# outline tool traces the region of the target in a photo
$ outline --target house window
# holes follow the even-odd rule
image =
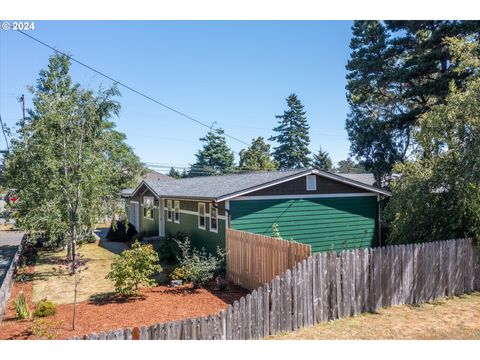
[[[316,179],[316,175],[307,175],[306,178],[306,190],[309,191],[313,191],[317,190]]]
[[[172,200],[167,200],[167,221],[172,221]]]
[[[153,197],[143,197],[143,212],[144,218],[151,220],[153,220],[153,211],[154,201]]]
[[[218,233],[218,209],[212,206],[210,206],[210,231],[213,232]]]
[[[198,228],[201,229],[205,230],[206,228],[206,224],[205,207],[205,203],[198,203]]]
[[[180,223],[180,201],[174,201],[174,222],[176,223]]]

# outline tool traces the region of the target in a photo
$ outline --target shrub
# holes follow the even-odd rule
[[[31,312],[30,312],[26,298],[23,292],[20,292],[17,297],[17,298],[13,300],[13,303],[17,318],[20,319],[26,319],[31,317]]]
[[[56,304],[51,301],[44,299],[39,302],[36,306],[34,313],[33,312],[34,317],[41,317],[52,316],[56,314],[56,310],[57,308]]]
[[[64,323],[60,320],[55,322],[49,321],[42,319],[34,319],[32,327],[32,331],[33,335],[39,339],[53,340],[57,338],[59,334],[58,328]]]
[[[162,267],[158,264],[159,260],[158,254],[154,250],[152,245],[142,245],[138,242],[134,242],[130,250],[123,251],[120,256],[116,257],[113,261],[111,267],[111,271],[107,274],[107,278],[114,281],[115,291],[119,294],[126,296],[140,295],[139,287],[142,285],[149,287],[155,285],[155,280],[151,277],[156,273],[162,271]]]
[[[179,262],[180,266],[174,270],[175,276],[182,276],[182,278],[177,278],[177,280],[182,280],[186,282],[191,282],[194,287],[199,287],[203,285],[208,281],[213,279],[215,275],[221,271],[225,254],[225,252],[219,248],[217,248],[217,255],[208,254],[203,247],[201,250],[191,248],[190,241],[187,237],[184,241],[176,241],[181,251],[181,256]]]
[[[117,220],[109,229],[106,238],[111,241],[131,241],[137,233],[137,231],[134,225],[124,220]]]
[[[172,264],[178,263],[181,256],[181,251],[178,245],[178,241],[182,242],[188,238],[188,234],[184,232],[180,231],[175,234],[169,233],[162,243],[159,249],[159,254],[161,261],[166,262]]]

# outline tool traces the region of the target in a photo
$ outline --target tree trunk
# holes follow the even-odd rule
[[[76,221],[73,221],[72,230],[72,237],[70,246],[71,250],[72,272],[72,274],[74,278],[74,295],[73,310],[72,327],[75,331],[76,311],[77,288],[77,262],[76,255],[77,233],[77,228]],[[75,217],[74,213],[71,217]]]

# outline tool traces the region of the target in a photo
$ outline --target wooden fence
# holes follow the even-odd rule
[[[315,254],[300,262],[272,280],[234,303],[218,314],[161,324],[119,330],[73,338],[78,339],[154,339],[158,340],[179,339],[183,340],[196,339],[221,340],[240,339],[257,339],[283,332],[291,331],[318,323],[350,316],[394,305],[423,303],[438,298],[480,290],[480,252],[470,239],[461,239],[422,244],[397,246]]]
[[[251,290],[258,288],[259,286],[271,281],[275,276],[280,274],[311,255],[311,246],[292,241],[289,241],[232,229],[227,229],[226,240],[227,260],[227,276],[232,282],[245,288]]]
[[[24,238],[19,245],[17,249],[1,284],[0,285],[0,322],[1,322],[5,313],[7,306],[8,301],[10,297],[18,265],[22,252],[24,244]]]

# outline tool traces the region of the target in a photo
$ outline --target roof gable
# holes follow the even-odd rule
[[[348,174],[348,176],[329,173],[314,169],[297,169],[293,170],[274,171],[203,177],[188,178],[171,181],[162,181],[159,179],[152,180],[146,179],[141,181],[160,197],[179,197],[197,199],[210,199],[216,201],[223,201],[255,191],[311,174],[315,174],[325,178],[347,184],[354,187],[370,192],[390,196],[389,192],[373,186],[373,177],[368,174]]]

